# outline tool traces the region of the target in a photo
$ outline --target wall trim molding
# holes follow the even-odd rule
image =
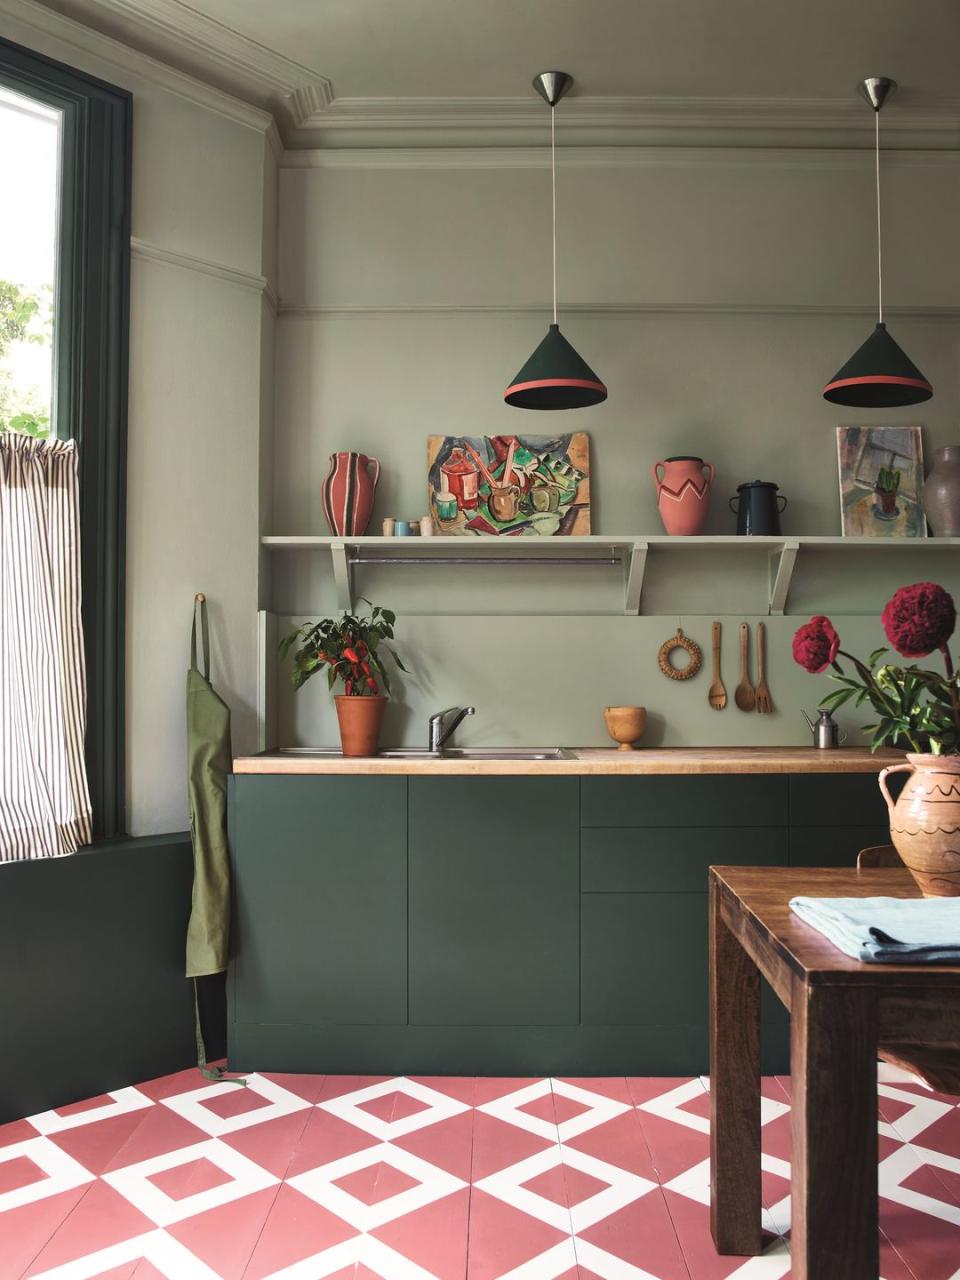
[[[48,8],[37,0],[0,0],[0,12],[9,23],[4,34],[22,41],[24,37],[15,33],[18,25],[26,32],[39,33],[67,49],[76,50],[117,70],[113,74],[123,83],[133,75],[179,97],[260,132],[265,132],[274,119],[269,112],[208,83],[99,30]],[[66,56],[55,52],[53,56]]]
[[[182,269],[207,275],[220,280],[275,297],[266,277],[205,259],[156,245],[136,237],[131,237],[131,253],[134,258],[160,263]]]
[[[844,169],[859,168],[873,170],[873,151],[849,148],[725,147],[574,146],[558,148],[558,166],[566,169],[651,168],[721,168]],[[281,169],[441,170],[550,169],[549,151],[543,147],[456,147],[398,148],[369,148],[284,150],[279,160]],[[891,168],[960,169],[960,150],[934,149],[912,150],[891,148],[883,150],[883,165]]]
[[[763,315],[812,316],[875,316],[877,303],[851,304],[797,304],[785,302],[692,302],[591,303],[565,304],[561,311],[566,315],[642,315],[651,314],[752,316]],[[314,319],[412,315],[474,316],[479,315],[532,315],[549,317],[549,304],[383,304],[303,305],[284,302],[281,298],[278,309],[279,318]],[[890,305],[885,303],[884,312],[891,316],[936,320],[960,320],[960,304],[953,306]]]

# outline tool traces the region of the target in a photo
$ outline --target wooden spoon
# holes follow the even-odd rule
[[[740,623],[740,679],[735,691],[735,703],[741,711],[749,712],[754,710],[756,703],[756,696],[754,688],[749,678],[749,663],[748,659],[749,639],[749,627],[747,623]]]
[[[721,676],[720,666],[721,644],[721,624],[718,620],[712,623],[712,670],[713,680],[708,692],[708,702],[712,709],[724,709],[727,703],[727,695]]]

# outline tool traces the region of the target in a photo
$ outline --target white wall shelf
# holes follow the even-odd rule
[[[339,608],[352,610],[355,598],[354,577],[364,566],[405,565],[538,565],[557,568],[592,565],[619,572],[622,582],[624,615],[640,615],[645,572],[653,556],[707,556],[718,550],[752,556],[764,553],[767,578],[767,613],[779,617],[786,612],[793,575],[806,550],[842,555],[855,551],[875,553],[960,553],[960,538],[899,539],[785,535],[776,537],[631,535],[548,538],[473,537],[391,538],[368,536],[349,538],[315,535],[274,535],[261,538],[262,545],[273,552],[313,550],[330,556]]]

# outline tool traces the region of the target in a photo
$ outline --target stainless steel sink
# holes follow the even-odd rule
[[[480,747],[476,748],[449,748],[436,753],[423,748],[409,748],[381,750],[378,754],[380,758],[407,759],[498,760],[511,760],[526,761],[574,759],[574,755],[563,748],[513,748]]]

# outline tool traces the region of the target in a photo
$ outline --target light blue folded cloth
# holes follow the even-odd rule
[[[960,964],[960,898],[902,899],[886,897],[862,898],[826,898],[794,897],[789,904],[791,910],[826,937],[844,953],[855,960],[885,963]]]

